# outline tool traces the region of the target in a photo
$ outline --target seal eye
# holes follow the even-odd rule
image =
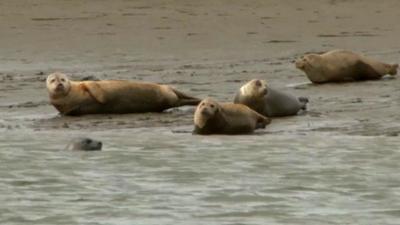
[[[65,82],[65,79],[63,78],[60,80],[63,82]]]
[[[213,108],[216,106],[213,104],[211,104],[210,107]]]
[[[87,144],[89,144],[93,141],[90,139],[86,139],[85,142]]]
[[[50,82],[50,83],[54,83],[55,81],[55,79],[51,79]]]
[[[258,80],[255,82],[256,86],[260,87],[262,85],[260,80]]]

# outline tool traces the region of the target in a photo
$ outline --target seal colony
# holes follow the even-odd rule
[[[265,80],[255,79],[251,80],[242,86],[236,94],[233,103],[219,103],[211,98],[201,99],[187,95],[167,85],[162,85],[154,83],[118,80],[100,80],[72,81],[64,74],[58,72],[48,75],[46,83],[51,104],[63,115],[106,114],[157,112],[161,112],[167,109],[186,105],[197,106],[194,115],[194,134],[244,134],[251,133],[258,129],[264,129],[271,121],[270,117],[296,116],[300,110],[306,110],[309,101],[307,97],[297,97],[269,86]],[[307,77],[314,83],[318,84],[330,82],[336,82],[370,80],[376,80],[387,74],[393,76],[397,74],[398,64],[388,64],[345,50],[334,50],[321,54],[307,54],[295,61],[295,66],[306,73]],[[89,146],[86,139],[76,141],[74,145],[80,148]]]
[[[187,95],[167,85],[161,85],[152,83],[116,80],[88,81],[72,81],[64,74],[58,72],[49,75],[46,81],[50,102],[62,115],[106,114],[140,113],[149,112],[161,112],[165,109],[187,105],[197,105],[201,100]]]

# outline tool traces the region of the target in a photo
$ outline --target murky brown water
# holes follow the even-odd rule
[[[400,142],[397,137],[378,137],[311,135],[250,135],[230,137],[226,136],[195,136],[185,133],[174,133],[165,128],[144,128],[140,129],[116,130],[92,132],[90,135],[104,141],[104,151],[87,153],[63,151],[65,136],[69,136],[67,131],[63,138],[55,132],[6,132],[0,139],[1,183],[0,212],[2,224],[179,224],[394,224],[399,224],[400,193],[398,172],[400,156],[398,149]]]

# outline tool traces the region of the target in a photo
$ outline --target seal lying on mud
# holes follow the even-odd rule
[[[101,150],[102,146],[102,142],[101,141],[97,141],[89,138],[77,138],[73,140],[68,145],[66,148],[68,150],[73,150],[92,151],[97,151]]]
[[[306,110],[306,104],[308,103],[308,99],[304,97],[300,97],[298,98],[290,94],[279,91],[272,88],[268,86],[265,80],[253,79],[242,86],[236,95],[234,99],[234,103],[238,103],[246,105],[252,109],[265,116],[271,117],[288,116],[295,115],[301,110]]]
[[[314,83],[338,82],[347,81],[372,80],[378,79],[387,74],[396,75],[397,73],[398,64],[388,64],[345,50],[333,50],[322,54],[307,54],[294,62],[297,68],[305,72],[308,78]]]
[[[109,113],[113,113],[117,114],[128,113],[159,112],[169,108],[187,105],[197,105],[201,100],[187,95],[176,90],[166,85],[162,85],[151,83],[116,80],[90,81],[70,81],[66,75],[61,73],[54,73],[49,75],[46,82],[51,104],[63,115],[75,115]]]
[[[214,100],[210,98],[202,100],[196,109],[194,116],[194,123],[195,127],[193,133],[196,134],[239,134],[252,133],[255,129],[264,128],[270,123],[270,119],[261,115],[243,104],[223,103],[218,103]]]

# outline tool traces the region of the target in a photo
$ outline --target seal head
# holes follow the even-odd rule
[[[62,73],[58,72],[51,74],[47,77],[46,83],[47,89],[49,93],[52,97],[57,97],[66,96],[69,92],[71,88],[71,84],[70,81],[66,75]]]
[[[256,97],[256,98],[264,96],[268,94],[268,89],[266,80],[254,79],[243,85],[240,89],[240,94],[243,96],[249,96]]]
[[[206,124],[208,120],[214,117],[219,111],[219,104],[214,100],[210,98],[206,98],[199,104],[195,112],[194,121],[194,122],[199,128],[203,128]]]
[[[320,56],[316,54],[307,54],[300,58],[295,61],[295,67],[305,72],[310,72],[313,70],[318,69],[319,62],[320,60]]]
[[[67,149],[72,150],[91,151],[100,151],[102,148],[102,143],[101,141],[97,141],[89,138],[77,138],[73,140],[72,140],[70,144],[67,147]]]

